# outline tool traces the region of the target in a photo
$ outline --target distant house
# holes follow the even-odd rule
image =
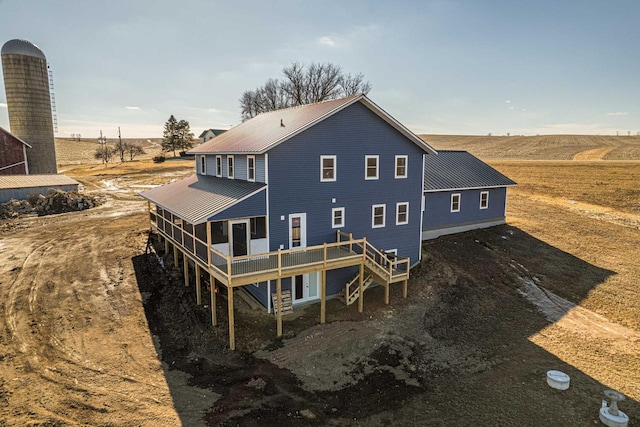
[[[31,146],[6,130],[0,127],[0,175],[24,175],[29,173],[26,150],[32,148]]]
[[[218,129],[205,129],[199,136],[199,138],[200,144],[204,143],[225,132],[226,132],[226,130]]]
[[[507,187],[516,185],[516,183],[493,168],[466,151],[450,151],[440,150],[436,156],[425,156],[424,181],[424,205],[422,229],[422,240],[432,239],[439,236],[499,225],[505,223]]]
[[[142,192],[141,196],[149,201],[151,225],[165,242],[166,249],[173,245],[176,265],[181,252],[185,267],[190,262],[195,265],[197,290],[201,271],[206,271],[222,286],[226,287],[229,306],[230,344],[233,349],[233,288],[243,287],[270,311],[277,311],[280,336],[282,294],[287,292],[293,306],[320,300],[320,319],[324,323],[326,298],[342,294],[347,305],[357,301],[361,312],[364,292],[372,282],[383,286],[388,304],[390,284],[402,283],[405,297],[410,268],[420,263],[422,242],[433,226],[452,232],[473,224],[486,224],[504,217],[505,187],[514,183],[469,154],[439,153],[364,95],[355,95],[345,98],[263,113],[188,151],[196,157],[196,172],[193,176]],[[480,213],[473,213],[466,208],[472,197],[480,198]],[[456,216],[450,209],[451,192],[457,195]],[[447,198],[447,212],[441,213],[439,197]],[[488,203],[483,197],[482,191],[489,191]],[[474,173],[488,179],[476,181]],[[187,283],[189,268],[184,268]]]

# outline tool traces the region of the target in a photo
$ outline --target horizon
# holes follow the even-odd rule
[[[74,0],[59,4],[50,0],[38,2],[38,7],[15,0],[0,0],[0,13],[11,18],[0,27],[0,45],[16,37],[28,40],[43,49],[53,73],[59,131],[55,136],[62,139],[79,132],[84,138],[97,138],[101,129],[109,140],[117,136],[119,125],[125,138],[159,138],[169,115],[189,121],[195,137],[207,128],[228,128],[241,122],[239,100],[243,92],[261,86],[268,78],[281,78],[281,69],[293,62],[332,62],[348,73],[362,73],[373,87],[368,97],[416,134],[473,136],[540,135],[636,135],[639,130],[638,82],[634,72],[640,64],[633,42],[640,36],[637,20],[640,4],[630,0],[608,3],[594,0],[568,1],[557,4],[525,4],[502,1],[402,1],[392,4],[370,4],[361,0],[344,4],[332,0],[322,4],[260,3],[190,2],[175,9],[172,3],[144,1],[101,4]],[[0,126],[10,130],[4,87],[0,94]],[[341,14],[326,14],[335,9]]]

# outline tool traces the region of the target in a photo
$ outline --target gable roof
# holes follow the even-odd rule
[[[361,103],[426,152],[435,153],[435,150],[370,100],[362,94],[342,98],[263,113],[232,128],[223,134],[190,150],[188,154],[239,153],[262,154],[347,107],[357,102]]]
[[[456,190],[482,188],[510,186],[516,185],[516,183],[490,166],[466,151],[440,150],[437,155],[425,156],[424,181],[424,192],[430,192],[448,190]]]
[[[2,132],[10,136],[20,142],[24,145],[29,148],[32,148],[32,146],[16,136],[12,134],[4,128],[0,127],[0,132]]]
[[[215,135],[213,136],[217,136],[227,131],[223,129],[205,129],[199,136],[198,138],[202,138],[203,137],[210,131]]]
[[[206,221],[206,219],[219,212],[226,209],[266,187],[264,183],[230,179],[204,175],[195,174],[189,177],[139,193],[139,195],[193,224],[198,224]]]
[[[0,189],[34,188],[40,187],[71,185],[79,185],[79,182],[65,175],[58,174],[56,175],[0,175]]]

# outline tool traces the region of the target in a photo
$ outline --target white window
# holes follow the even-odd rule
[[[409,207],[409,203],[407,202],[400,202],[396,204],[396,225],[403,225],[408,224]]]
[[[385,227],[385,219],[386,205],[382,204],[378,205],[372,205],[372,228],[380,228]]]
[[[395,158],[395,178],[407,178],[408,162],[408,156],[406,155],[396,155]]]
[[[458,212],[460,211],[460,207],[461,195],[458,193],[451,195],[451,212]]]
[[[205,155],[201,155],[200,158],[200,173],[203,175],[207,174],[206,173],[206,157]]]
[[[489,196],[489,192],[487,191],[484,191],[480,192],[480,209],[486,209],[488,208]]]
[[[252,182],[255,181],[255,157],[254,155],[250,155],[248,156],[247,157],[247,180]]]
[[[345,226],[345,210],[344,206],[339,208],[333,208],[332,211],[332,228],[340,228]]]
[[[228,155],[227,158],[227,177],[230,178],[234,178],[234,156],[232,155]]]
[[[379,155],[366,155],[365,158],[365,180],[377,180],[379,176],[378,171],[378,163]]]
[[[320,178],[321,182],[327,182],[336,181],[337,173],[337,159],[335,155],[324,155],[320,157]]]
[[[222,177],[222,156],[218,155],[216,157],[216,176],[218,177]]]

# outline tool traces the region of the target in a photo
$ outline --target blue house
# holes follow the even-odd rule
[[[430,167],[429,159],[442,156],[364,95],[355,96],[261,114],[188,151],[196,158],[196,175],[141,193],[149,201],[152,227],[164,241],[166,249],[173,245],[175,265],[182,253],[186,284],[191,263],[195,267],[196,289],[199,301],[201,270],[207,272],[227,289],[230,325],[230,346],[234,347],[233,324],[233,289],[243,287],[270,311],[276,311],[278,335],[282,333],[282,313],[290,301],[292,306],[317,301],[321,304],[320,321],[324,323],[326,298],[342,294],[347,304],[357,302],[362,312],[364,292],[373,282],[385,288],[385,302],[389,302],[389,286],[402,282],[405,298],[410,268],[420,262],[422,240],[431,227],[455,228],[455,217],[430,218],[423,204],[436,206],[436,196],[454,187],[440,184],[438,193],[425,169]],[[472,221],[473,214],[465,212],[457,218],[464,222]],[[460,194],[476,190],[458,187]]]
[[[424,191],[425,200],[424,204],[422,234],[423,240],[433,239],[439,236],[505,224],[507,188],[517,184],[513,181],[466,151],[450,151],[440,150],[436,156],[425,156]]]

